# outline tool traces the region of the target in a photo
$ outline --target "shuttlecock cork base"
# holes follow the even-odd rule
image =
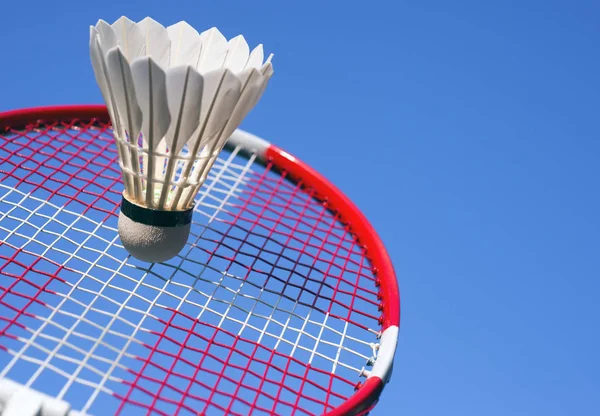
[[[155,263],[167,261],[177,255],[184,247],[189,238],[193,208],[183,211],[164,211],[147,208],[135,204],[123,197],[118,223],[118,230],[123,246],[132,256],[142,261]]]

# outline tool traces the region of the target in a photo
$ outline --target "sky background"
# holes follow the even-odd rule
[[[274,52],[275,75],[261,101],[242,127],[275,143],[312,165],[343,190],[369,218],[387,246],[398,275],[402,299],[401,332],[393,376],[374,415],[595,415],[600,407],[600,308],[598,300],[600,289],[600,127],[599,120],[600,100],[600,3],[596,1],[274,1],[31,1],[5,1],[0,28],[3,58],[0,68],[0,110],[46,105],[102,102],[88,57],[88,27],[100,18],[112,22],[123,14],[137,21],[148,15],[167,26],[183,19],[201,31],[215,25],[229,38],[242,32],[251,46],[264,42],[266,52]]]

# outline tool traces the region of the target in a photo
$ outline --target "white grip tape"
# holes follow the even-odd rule
[[[24,386],[8,379],[2,379],[0,382],[0,416],[70,416],[74,414],[70,412],[70,405],[65,401],[56,399]]]
[[[390,326],[383,331],[380,341],[377,358],[369,375],[369,377],[379,377],[385,385],[391,376],[394,357],[398,339],[399,330],[398,326]]]
[[[246,150],[256,154],[260,159],[264,160],[266,157],[266,152],[270,145],[269,142],[259,137],[245,131],[238,129],[234,131],[234,132],[228,140],[228,143],[233,146],[240,146]]]

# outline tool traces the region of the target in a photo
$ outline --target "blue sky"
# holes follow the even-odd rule
[[[242,125],[310,163],[342,189],[363,210],[385,241],[397,270],[402,296],[401,334],[394,375],[375,414],[428,415],[594,415],[600,407],[600,347],[598,294],[600,290],[600,195],[598,190],[600,147],[600,58],[598,54],[600,2],[592,1],[373,1],[367,2],[343,1],[128,1],[85,2],[72,0],[48,2],[34,0],[9,2],[3,6],[0,110],[41,105],[102,102],[88,58],[88,26],[100,18],[111,22],[123,14],[137,21],[148,15],[167,25],[184,19],[200,30],[216,25],[228,38],[243,32],[251,45],[264,42],[266,51],[275,53],[275,75],[262,101]]]

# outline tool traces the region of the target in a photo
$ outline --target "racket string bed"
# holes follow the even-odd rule
[[[163,264],[142,263],[128,256],[118,240],[117,223],[122,185],[109,125],[103,122],[74,120],[34,124],[23,130],[7,130],[0,138],[0,376],[64,402],[83,414],[323,414],[346,402],[368,373],[364,367],[375,362],[382,328],[380,296],[377,277],[350,225],[302,180],[290,181],[287,172],[237,146],[221,153],[197,197],[191,235],[185,249],[175,258]]]

